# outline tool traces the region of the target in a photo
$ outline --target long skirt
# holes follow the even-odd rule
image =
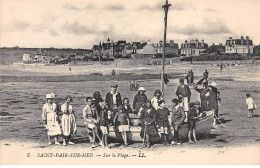
[[[72,134],[75,134],[77,129],[76,128],[76,120],[74,114],[64,114],[63,113],[61,122],[63,134],[64,136],[68,136]]]
[[[144,137],[144,133],[148,134],[150,136],[159,136],[158,133],[156,126],[153,124],[151,125],[147,125],[146,128],[143,124],[140,134],[140,135],[143,139]]]
[[[48,132],[46,133],[50,136],[56,136],[61,134],[60,124],[57,123],[59,122],[48,122],[47,125]]]

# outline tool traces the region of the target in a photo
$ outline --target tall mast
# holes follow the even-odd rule
[[[164,86],[164,77],[163,79],[165,72],[165,49],[166,41],[167,25],[167,18],[168,10],[171,5],[172,4],[168,4],[168,0],[166,0],[166,4],[161,7],[164,8],[165,13],[164,24],[164,36],[163,47],[162,66],[161,82],[161,91],[163,94]]]

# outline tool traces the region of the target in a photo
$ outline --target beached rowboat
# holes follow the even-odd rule
[[[198,136],[209,136],[212,126],[214,118],[214,111],[208,111],[207,113],[206,111],[206,116],[197,120],[195,124],[196,134]],[[130,130],[128,133],[128,140],[134,142],[141,142],[143,141],[140,135],[141,130],[141,126],[139,125],[137,126],[132,126],[131,125]],[[109,137],[113,139],[122,140],[122,136],[121,135],[113,126],[109,126]],[[184,124],[180,126],[179,133],[179,135],[180,139],[184,139],[188,137],[188,132],[189,132],[187,123],[184,123]],[[153,137],[152,141],[156,141],[160,140],[160,139],[159,135],[158,137]],[[134,118],[135,121],[138,118]],[[173,135],[173,130],[171,132]]]

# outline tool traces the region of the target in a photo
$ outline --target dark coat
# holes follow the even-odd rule
[[[145,108],[141,111],[140,120],[142,123],[142,129],[140,133],[140,135],[143,139],[144,132],[149,135],[152,136],[158,136],[158,133],[155,125],[156,119],[156,111],[153,107],[150,112],[149,114],[147,111],[149,109]],[[145,126],[145,121],[150,124]]]
[[[113,105],[113,94],[112,96],[111,92],[108,92],[106,95],[106,97],[105,101],[108,105],[108,107],[110,110]],[[121,96],[119,92],[117,92],[116,99],[116,104],[117,106],[122,105],[122,101]]]
[[[138,113],[140,108],[146,103],[148,99],[146,95],[144,95],[146,94],[142,95],[138,93],[138,94],[135,95],[133,102],[133,107],[136,111]]]
[[[184,121],[186,116],[185,115],[184,110],[182,106],[179,106],[176,110],[174,106],[172,109],[172,114],[171,118],[172,124],[170,125],[175,126],[175,125],[180,126]]]
[[[216,87],[210,86],[212,89],[210,92],[209,97],[209,109],[219,110],[218,109],[218,96],[219,92]]]
[[[206,97],[206,94],[211,91],[208,89],[199,89],[196,87],[195,86],[195,90],[200,93],[201,105],[202,112],[203,111],[207,111],[211,110],[208,103],[209,99],[209,97]]]
[[[183,88],[180,86],[178,86],[176,92],[176,94],[179,98],[179,95],[182,95],[182,97],[186,97],[190,98],[191,94],[191,92],[188,86],[186,85],[185,84]]]

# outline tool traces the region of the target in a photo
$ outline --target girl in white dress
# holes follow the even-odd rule
[[[68,142],[68,144],[73,144],[75,143],[71,142],[71,135],[76,133],[76,120],[74,114],[74,110],[70,104],[71,101],[72,103],[72,97],[68,95],[68,96],[65,97],[65,103],[61,106],[61,110],[63,113],[61,121],[62,128],[63,134],[63,145],[66,146]]]
[[[50,145],[52,144],[51,139],[51,137],[54,137],[55,143],[57,145],[62,145],[58,142],[57,138],[61,133],[60,125],[59,123],[59,119],[56,112],[57,112],[57,106],[54,102],[53,104],[54,94],[52,93],[46,95],[46,102],[43,106],[42,111],[42,118],[45,126],[47,130],[48,140],[48,145]]]

